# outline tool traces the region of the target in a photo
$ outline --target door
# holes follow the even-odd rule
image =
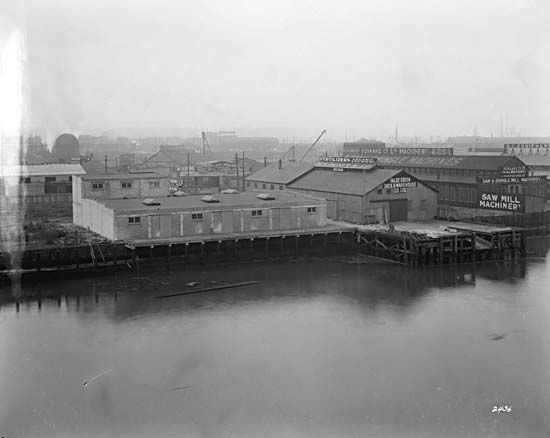
[[[394,200],[389,201],[389,221],[391,222],[402,221],[406,221],[407,219],[408,203],[407,199],[400,199]]]
[[[338,201],[334,200],[327,199],[327,205],[326,203],[327,213],[327,218],[335,220],[337,220],[337,202]]]

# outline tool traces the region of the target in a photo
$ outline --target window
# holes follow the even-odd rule
[[[203,218],[203,213],[192,213],[191,218],[192,216],[192,220],[202,220]]]
[[[307,213],[315,213],[317,212],[317,208],[315,207],[307,207]]]
[[[130,181],[123,181],[121,182],[122,188],[132,188],[132,182]]]
[[[284,188],[284,186],[283,185],[279,185],[279,190],[283,190]]]
[[[140,219],[142,219],[138,216],[133,216],[135,217],[128,217],[128,223],[131,224],[136,224],[140,223]]]
[[[22,182],[26,184],[32,183],[31,182],[31,178],[29,177],[23,177],[22,179],[21,177],[21,182]]]
[[[262,188],[265,189],[266,189],[266,184],[262,184]]]
[[[246,184],[247,187],[250,187],[251,183],[250,185],[250,182],[247,181]]]
[[[92,185],[92,190],[103,190],[104,186],[103,182],[93,182]]]
[[[69,182],[72,182],[72,176],[69,176],[68,179]]]
[[[45,182],[54,182],[56,181],[56,177],[46,176],[45,178]]]
[[[450,189],[450,201],[455,201],[456,191],[454,186],[451,186]]]
[[[389,189],[386,189],[386,193],[387,195],[391,194],[391,189],[387,188]]]
[[[384,189],[380,188],[377,190],[377,194],[383,194],[383,190]]]
[[[426,210],[426,200],[424,199],[422,199],[420,203],[420,209],[422,210]]]
[[[262,210],[252,210],[251,214],[253,215],[251,216],[262,216]]]
[[[151,180],[153,181],[149,181],[149,188],[159,188],[160,186],[160,181],[158,180]]]
[[[258,188],[258,184],[256,183],[254,183],[254,188]]]
[[[275,188],[273,184],[271,184],[270,187],[271,190],[274,190]]]

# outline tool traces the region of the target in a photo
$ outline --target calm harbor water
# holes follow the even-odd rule
[[[532,240],[531,257],[526,261],[414,270],[394,265],[371,265],[351,256],[289,260],[282,262],[191,269],[173,273],[144,271],[139,279],[128,273],[77,280],[52,281],[24,287],[25,298],[18,306],[6,300],[0,302],[0,435],[7,438],[34,436],[326,437],[406,436],[433,437],[550,437],[550,260],[547,239]],[[256,285],[164,299],[155,296],[192,289],[185,283],[196,281],[198,287],[256,280]],[[493,407],[509,406],[512,412],[492,412]]]

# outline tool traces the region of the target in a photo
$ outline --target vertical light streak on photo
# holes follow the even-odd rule
[[[13,30],[2,43],[0,65],[0,240],[1,250],[5,259],[11,282],[12,292],[15,298],[20,297],[20,278],[21,261],[25,242],[24,238],[25,196],[23,186],[20,182],[22,158],[24,154],[24,128],[26,116],[25,93],[25,46],[23,36],[19,30]]]

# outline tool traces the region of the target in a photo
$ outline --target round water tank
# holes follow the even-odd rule
[[[56,140],[53,147],[52,153],[56,158],[64,160],[69,161],[74,158],[78,158],[80,154],[79,149],[79,141],[73,134],[65,133],[59,136]]]

